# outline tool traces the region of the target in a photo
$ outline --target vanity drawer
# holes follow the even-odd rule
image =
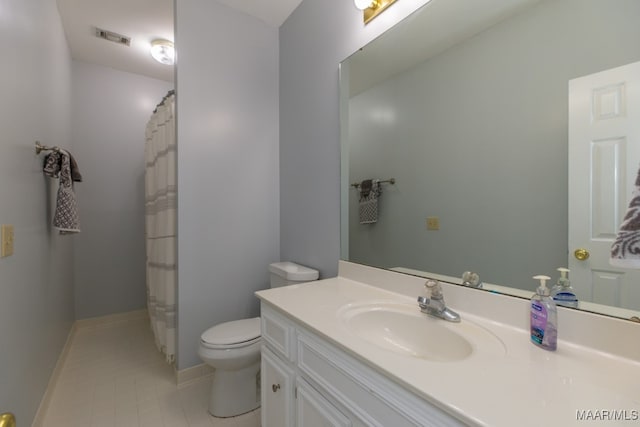
[[[311,335],[299,333],[297,339],[297,351],[298,365],[300,372],[338,403],[342,405],[365,425],[384,427],[413,427],[418,426],[457,427],[465,425],[440,409],[410,393],[377,372],[342,352],[330,346]]]
[[[295,331],[293,326],[285,317],[263,303],[261,309],[261,334],[262,338],[272,351],[289,361],[295,361],[295,344],[294,337]]]

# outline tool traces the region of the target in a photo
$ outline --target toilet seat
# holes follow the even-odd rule
[[[204,348],[216,350],[237,349],[247,347],[260,342],[261,338],[257,337],[252,340],[243,342],[242,343],[226,344],[221,345],[217,344],[208,343],[201,340],[201,344]]]
[[[260,317],[227,322],[214,326],[206,330],[201,336],[201,343],[204,347],[212,349],[226,349],[247,347],[260,341]]]

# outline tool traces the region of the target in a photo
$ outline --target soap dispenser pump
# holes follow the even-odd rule
[[[557,305],[561,305],[567,307],[578,308],[578,300],[574,290],[571,285],[567,276],[570,270],[566,268],[559,268],[557,269],[560,273],[557,283],[551,290],[551,296]]]
[[[544,349],[552,351],[556,350],[557,346],[557,312],[556,305],[550,295],[550,291],[545,282],[551,278],[547,276],[539,275],[532,278],[540,281],[540,285],[531,299],[530,312],[530,332],[531,342]]]

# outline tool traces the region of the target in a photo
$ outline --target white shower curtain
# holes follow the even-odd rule
[[[145,174],[146,252],[146,269],[147,303],[151,324],[159,350],[165,355],[168,362],[175,361],[177,272],[176,267],[176,214],[177,210],[176,193],[176,150],[175,127],[175,95],[170,92],[161,105],[159,105],[147,124],[145,148],[146,167]]]

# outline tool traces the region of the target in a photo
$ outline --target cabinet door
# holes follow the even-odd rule
[[[293,427],[294,411],[294,372],[270,350],[263,346],[262,348],[261,367],[261,394],[262,408],[261,412],[262,422],[262,427]]]
[[[351,426],[351,421],[316,391],[305,381],[298,377],[297,383],[296,402],[296,427],[347,427]]]

